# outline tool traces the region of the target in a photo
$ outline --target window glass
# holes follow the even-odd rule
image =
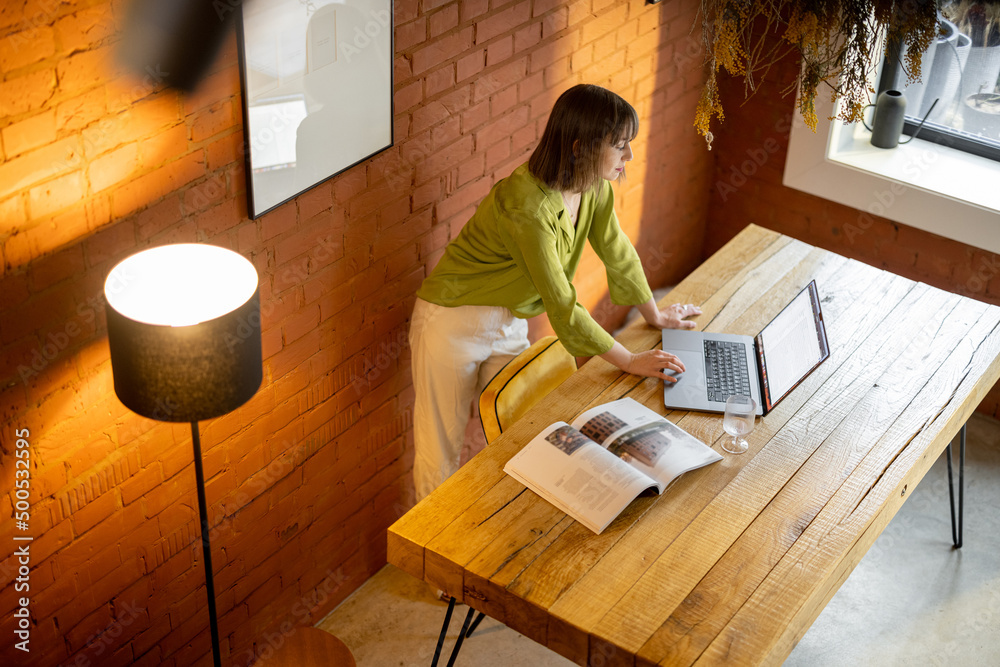
[[[938,37],[922,57],[922,81],[905,86],[905,75],[899,74],[897,78],[906,99],[907,134],[912,134],[920,120],[927,116],[927,123],[918,136],[966,150],[969,143],[980,147],[970,151],[1000,160],[1000,3],[972,2],[942,2]]]

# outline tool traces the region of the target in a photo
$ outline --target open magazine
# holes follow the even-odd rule
[[[506,463],[504,471],[530,489],[598,534],[634,499],[645,490],[653,488],[659,493],[683,473],[721,460],[722,456],[662,416],[628,397],[595,407],[583,413],[571,424],[558,422],[546,428]]]

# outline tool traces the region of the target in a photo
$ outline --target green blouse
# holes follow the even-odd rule
[[[456,238],[448,245],[442,258],[417,292],[418,298],[447,307],[467,305],[503,306],[518,317],[529,318],[546,312],[558,338],[573,356],[592,356],[608,352],[615,342],[578,301],[572,281],[587,239],[606,268],[611,301],[621,305],[638,305],[653,298],[634,247],[619,226],[615,212],[611,183],[603,180],[599,196],[589,191],[582,196],[576,228],[571,222],[561,194],[531,175],[525,163],[494,186]]]

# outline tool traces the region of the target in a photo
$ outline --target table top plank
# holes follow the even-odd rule
[[[456,516],[454,520],[429,542],[425,548],[425,577],[451,595],[458,596],[462,593],[464,567],[468,562],[466,554],[477,553],[494,539],[503,526],[502,517],[509,513],[522,517],[526,523],[530,520],[524,513],[535,503],[531,493],[512,478],[505,476],[482,494],[478,502]]]
[[[728,659],[781,662],[905,500],[990,387],[1000,378],[1000,309],[989,305],[969,332],[954,348],[867,456],[860,468],[862,474],[853,475],[807,528],[769,576],[714,641],[702,659],[706,664]],[[963,400],[952,400],[957,393],[968,396]],[[940,543],[946,548],[948,537],[945,533]]]
[[[747,269],[717,291],[706,303],[716,313],[706,321],[699,323],[704,330],[755,335],[788,301],[782,303],[784,296],[790,299],[806,285],[826,259],[834,270],[844,259],[797,241],[785,246],[776,252],[766,261]],[[760,306],[761,302],[771,301],[775,307],[773,311]],[[732,326],[737,319],[746,321],[743,329]],[[746,322],[748,313],[752,319]]]
[[[881,437],[898,417],[900,404],[908,404],[951,351],[940,343],[973,326],[982,311],[970,302],[953,299],[949,303],[956,309],[944,308],[927,311],[915,307],[910,314],[913,325],[921,331],[914,339],[891,340],[876,351],[879,356],[898,356],[885,372],[872,383],[870,375],[862,375],[844,394],[863,392],[863,396],[773,500],[642,648],[640,655],[651,663],[688,664],[695,661],[733,616],[846,481],[858,471]],[[900,368],[913,370],[903,377]]]
[[[649,566],[718,494],[734,480],[756,451],[752,451],[740,457],[725,456],[723,460],[709,468],[690,494],[685,492],[684,478],[678,481],[652,510],[651,521],[643,523],[604,560],[582,575],[576,587],[552,606],[551,612],[580,627],[592,627],[621,599],[624,587],[632,586]],[[912,285],[892,276],[859,264],[852,264],[844,267],[825,294],[828,299],[826,315],[831,339],[831,358],[818,369],[765,419],[760,421],[751,442],[752,446],[769,440],[820,387],[850,359],[852,351],[872,332],[876,331],[884,315],[876,313],[875,308],[887,299],[880,292],[886,293],[890,299],[901,300],[912,292]],[[693,432],[699,431],[689,425],[693,422],[711,423],[712,438],[706,441],[716,443],[724,437],[719,416],[690,412],[677,423]],[[867,324],[861,328],[844,327],[848,317],[866,318]],[[878,293],[871,289],[872,285],[881,287]],[[623,567],[621,563],[631,563],[630,568]]]
[[[799,243],[794,239],[751,224],[705,261],[672,290],[671,295],[675,294],[679,297],[670,302],[703,303],[711,296],[723,289],[734,289],[733,279],[766,262],[776,253],[789,244]]]
[[[464,569],[461,591],[465,599],[471,600],[476,607],[500,622],[507,623],[505,581],[514,576],[541,551],[561,536],[573,521],[569,516],[551,513],[543,503],[529,502],[523,505],[523,515],[517,525],[505,524],[502,520],[495,525],[495,537]],[[512,511],[519,511],[512,503]]]

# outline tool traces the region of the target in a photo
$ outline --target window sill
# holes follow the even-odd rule
[[[870,135],[864,128],[824,119],[832,114],[832,104],[817,101],[817,112],[821,119],[815,134],[797,118],[792,127],[783,180],[784,185],[858,209],[858,233],[872,225],[872,216],[879,216],[993,252],[1000,253],[1000,163],[918,139],[891,149],[880,149],[869,144]]]

